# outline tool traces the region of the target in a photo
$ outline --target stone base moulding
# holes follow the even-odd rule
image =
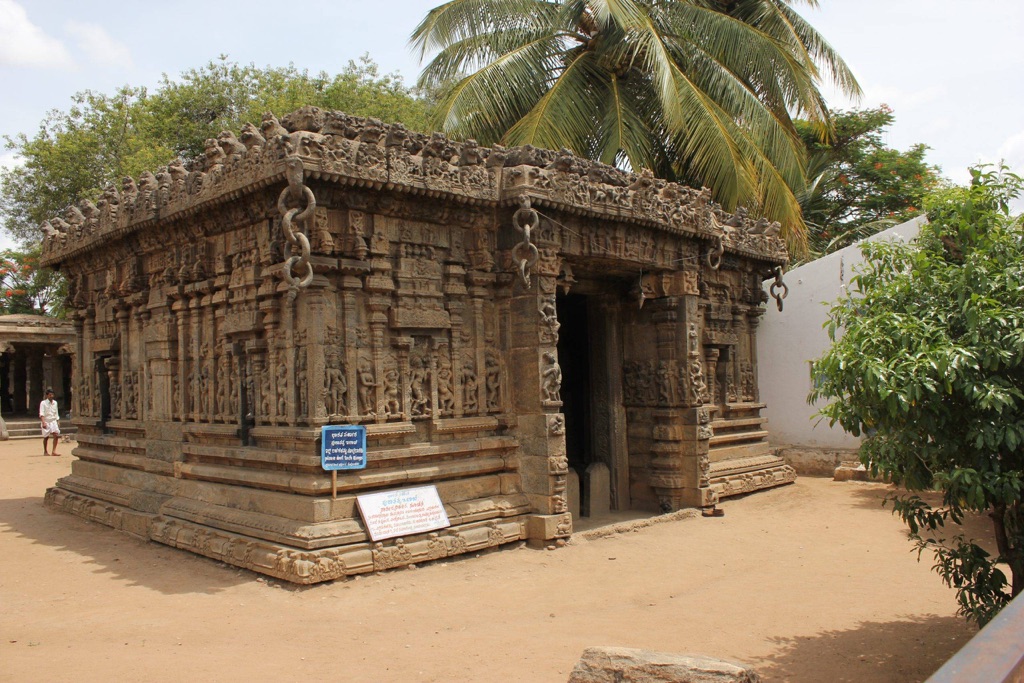
[[[268,541],[161,514],[138,513],[118,505],[53,487],[47,491],[45,502],[48,507],[82,517],[143,538],[195,553],[221,562],[298,584],[311,584],[487,550],[526,539],[526,519],[518,518],[456,525],[440,531],[377,542],[361,542],[338,546],[307,550]]]

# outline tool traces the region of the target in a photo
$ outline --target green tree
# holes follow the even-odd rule
[[[51,269],[39,269],[40,250],[38,246],[30,251],[3,250],[0,254],[0,314],[26,314],[49,315],[63,318],[64,310],[63,305],[66,289],[63,278]]]
[[[865,435],[859,456],[874,473],[885,475],[910,492],[894,496],[894,510],[908,525],[919,552],[934,550],[937,570],[947,584],[956,588],[961,613],[983,624],[1024,587],[1024,219],[1011,215],[1009,203],[1022,192],[1024,180],[1004,170],[973,168],[971,186],[940,191],[926,202],[928,220],[915,243],[877,241],[863,246],[867,262],[853,280],[853,291],[832,306],[828,330],[834,345],[812,365],[816,383],[809,400],[830,399],[822,414],[854,435]],[[996,552],[994,556],[961,531],[951,535],[968,513],[983,513],[992,519]],[[941,493],[941,503],[931,504],[916,493],[935,490]],[[999,565],[1010,568],[1010,583]]]
[[[796,126],[807,150],[807,185],[798,195],[808,228],[809,256],[815,258],[834,251],[920,214],[924,197],[942,184],[940,170],[924,161],[928,146],[915,144],[903,153],[884,144],[884,134],[894,121],[893,112],[887,105],[870,109],[832,112],[833,133],[827,141],[820,140],[818,127],[809,121],[796,120]]]
[[[351,61],[338,75],[311,74],[291,66],[279,68],[237,64],[224,57],[182,74],[177,80],[165,76],[155,91],[125,86],[111,96],[89,91],[76,94],[68,111],[50,111],[35,136],[20,135],[6,138],[6,147],[21,157],[21,165],[0,172],[0,218],[4,230],[25,246],[39,241],[38,225],[82,199],[95,199],[102,188],[126,175],[137,177],[143,170],[151,170],[178,157],[185,160],[202,154],[205,140],[224,130],[237,131],[245,121],[258,123],[267,110],[281,116],[306,104],[345,111],[356,116],[372,116],[418,128],[426,126],[426,104],[395,75],[381,75],[376,64],[365,55],[359,62]]]
[[[853,75],[827,42],[783,0],[452,0],[430,11],[411,37],[422,56],[438,51],[419,77],[420,87],[440,94],[432,119],[435,126],[461,137],[474,137],[485,144],[532,145],[557,149],[564,147],[579,155],[634,169],[649,168],[658,176],[711,187],[717,200],[730,209],[741,202],[782,223],[793,246],[803,244],[803,222],[793,188],[803,187],[804,149],[789,114],[802,115],[826,132],[829,114],[817,85],[823,72],[849,94],[860,93]]]

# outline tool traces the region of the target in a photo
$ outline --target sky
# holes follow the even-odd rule
[[[386,72],[399,72],[408,84],[414,84],[420,68],[419,56],[408,47],[408,37],[437,0],[305,0],[297,5],[259,0],[185,0],[125,3],[121,0],[0,0],[0,137],[24,133],[31,137],[49,110],[70,108],[72,94],[88,89],[109,94],[122,85],[156,87],[164,73],[171,77],[225,55],[234,61],[265,66],[293,65],[311,72],[338,72],[347,62],[367,53]],[[817,4],[793,0],[798,10],[834,47],[855,72],[865,94],[859,102],[849,102],[825,87],[830,107],[845,109],[889,104],[897,119],[885,138],[888,145],[903,150],[919,142],[931,148],[926,158],[954,182],[966,182],[968,165],[1002,160],[1024,175],[1024,50],[1019,43],[1024,32],[1024,3],[1019,0],[820,0]],[[10,152],[0,149],[0,165],[18,163]]]

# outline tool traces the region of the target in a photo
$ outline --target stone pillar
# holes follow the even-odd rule
[[[175,411],[173,407],[173,393],[176,341],[178,332],[169,307],[165,305],[153,310],[147,310],[142,313],[145,321],[143,328],[144,362],[147,369],[145,381],[140,379],[140,395],[148,397],[143,402],[141,418],[165,421],[171,420]]]
[[[134,364],[132,341],[129,330],[129,320],[131,316],[130,308],[126,306],[117,309],[116,315],[121,343],[120,350],[120,360],[118,376],[119,385],[118,390],[120,397],[119,405],[120,411],[116,418],[127,419],[132,414],[129,402],[132,398],[126,388],[127,383],[125,379],[132,371]]]
[[[335,321],[338,317],[334,304],[334,290],[325,276],[318,274],[294,302],[289,303],[286,297],[282,302],[282,326],[279,332],[280,339],[277,348],[278,363],[284,363],[286,370],[285,386],[278,389],[288,392],[286,415],[278,417],[292,425],[296,424],[298,413],[295,398],[297,394],[297,375],[295,363],[296,338],[301,335],[304,347],[298,351],[306,354],[306,380],[307,393],[306,402],[309,409],[308,423],[315,426],[322,426],[328,422],[328,413],[322,390],[326,386],[327,368],[325,351],[329,343],[337,343],[337,331],[333,340],[328,338],[327,321]]]
[[[515,378],[512,389],[513,411],[517,414],[520,433],[520,470],[524,491],[536,512],[527,522],[528,542],[534,545],[562,544],[572,530],[572,518],[568,511],[567,492],[568,459],[566,454],[564,418],[560,411],[561,371],[557,354],[557,335],[542,325],[542,312],[548,299],[554,296],[557,272],[557,266],[552,274],[539,274],[535,276],[536,283],[526,290],[520,281],[514,284],[514,293],[509,301],[510,323],[510,346],[508,376]]]
[[[43,398],[45,388],[44,384],[43,365],[43,350],[41,347],[31,346],[27,358],[27,387],[28,398],[27,409],[31,415],[35,415],[39,405]]]
[[[0,357],[0,413],[9,415],[13,408],[9,401],[11,386],[11,375],[13,354],[7,350]]]
[[[26,387],[28,371],[27,353],[25,345],[15,346],[15,351],[11,360],[12,366],[12,375],[13,383],[12,387],[13,395],[13,411],[17,414],[25,413],[28,409],[28,396],[26,391]]]
[[[656,300],[653,318],[657,335],[659,409],[655,410],[650,481],[664,513],[687,507],[708,507],[715,503],[715,497],[709,486],[707,475],[710,465],[708,456],[710,432],[708,411],[703,405],[708,395],[701,360],[697,297],[695,292]]]
[[[595,456],[610,468],[611,509],[622,510],[630,508],[628,446],[622,367],[623,351],[621,333],[621,301],[604,297],[588,297],[589,337],[591,341],[591,412],[594,436],[593,440]]]
[[[341,280],[342,293],[341,299],[340,339],[343,347],[339,350],[344,367],[347,391],[345,398],[347,407],[346,413],[354,419],[361,413],[358,401],[358,389],[359,385],[358,370],[358,340],[355,332],[361,324],[358,314],[358,304],[357,293],[362,287],[362,280],[355,275],[345,274]],[[318,386],[311,381],[310,387]],[[314,405],[311,399],[310,405]]]

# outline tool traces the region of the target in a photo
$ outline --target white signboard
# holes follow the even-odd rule
[[[426,532],[451,526],[434,485],[390,491],[357,496],[357,503],[365,525],[373,541]]]

